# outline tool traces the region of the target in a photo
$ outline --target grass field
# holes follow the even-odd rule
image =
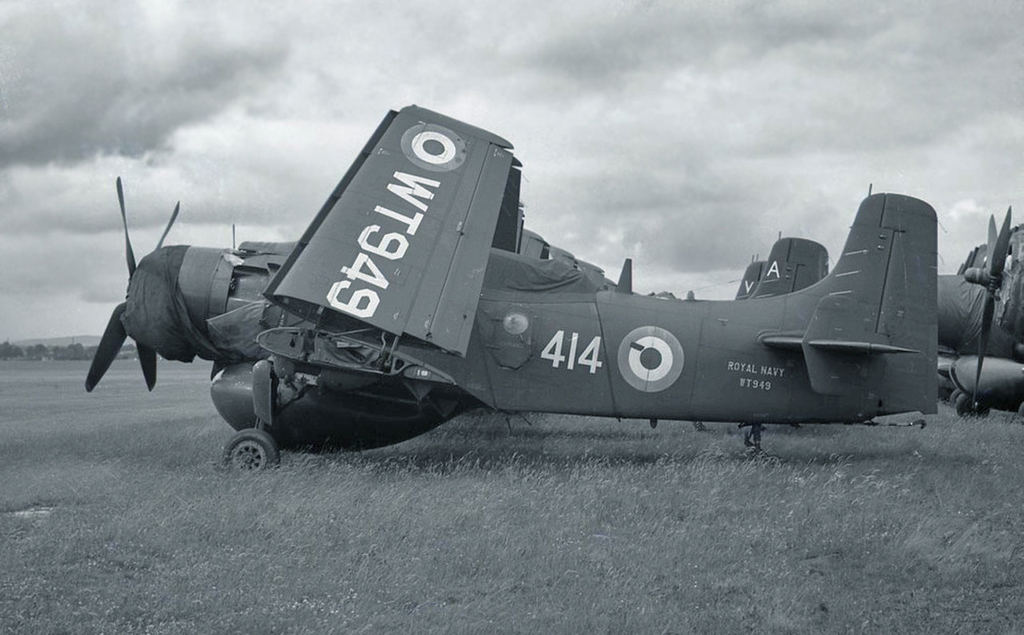
[[[748,459],[734,425],[714,424],[701,433],[685,423],[664,422],[654,431],[644,422],[541,416],[510,421],[498,416],[466,416],[399,446],[359,454],[285,455],[281,469],[254,475],[227,474],[216,467],[221,445],[231,436],[208,400],[208,367],[161,363],[157,390],[147,395],[137,363],[118,361],[91,396],[82,389],[87,363],[0,363],[0,632],[29,633],[745,633],[1024,633],[1024,426],[1007,414],[967,423],[943,408],[924,430],[835,426],[769,428],[763,440],[771,455]]]

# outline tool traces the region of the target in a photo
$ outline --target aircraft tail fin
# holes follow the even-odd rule
[[[759,280],[761,279],[765,264],[765,260],[755,260],[748,265],[741,280],[735,299],[738,300],[743,300],[751,297],[758,285]]]
[[[808,289],[820,298],[801,341],[812,389],[822,394],[839,395],[865,392],[878,398],[878,414],[916,410],[928,414],[936,411],[937,322],[936,219],[934,208],[919,199],[895,194],[874,194],[863,201],[835,269],[818,284]]]
[[[626,258],[623,264],[623,267],[616,285],[616,291],[620,293],[629,294],[633,293],[632,288],[632,258]]]
[[[828,253],[824,246],[814,241],[800,238],[785,237],[778,240],[773,246],[768,259],[763,266],[756,286],[748,296],[753,299],[791,293],[815,284],[828,274]]]

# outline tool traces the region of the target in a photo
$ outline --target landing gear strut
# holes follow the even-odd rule
[[[254,428],[244,429],[235,434],[225,447],[222,457],[225,467],[241,471],[256,471],[279,465],[280,455],[278,443],[268,431],[268,427],[273,430],[277,379],[271,360],[260,360],[253,367],[252,387],[253,409],[257,421]]]
[[[752,449],[755,452],[761,452],[761,436],[763,428],[763,423],[750,423],[748,424],[741,424],[740,427],[745,428],[743,441],[745,446]]]

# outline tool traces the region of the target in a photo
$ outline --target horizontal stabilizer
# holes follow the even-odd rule
[[[839,341],[832,340],[812,340],[807,343],[811,347],[822,350],[855,354],[888,354],[911,353],[922,353],[922,351],[896,346],[869,342]]]
[[[803,333],[799,334],[769,334],[761,335],[758,339],[759,343],[767,347],[788,350],[798,350],[802,349],[803,339]]]
[[[922,353],[923,351],[902,347],[870,342],[859,342],[843,340],[819,340],[809,340],[807,344],[811,347],[822,350],[855,354],[887,354],[910,353]],[[773,348],[792,350],[802,349],[805,338],[801,335],[766,335],[759,338],[759,342],[763,345]]]

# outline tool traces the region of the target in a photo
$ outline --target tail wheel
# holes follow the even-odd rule
[[[224,466],[236,471],[256,471],[270,468],[278,465],[280,461],[280,454],[279,447],[275,439],[264,430],[252,428],[240,431],[234,435],[224,448],[222,459]]]

